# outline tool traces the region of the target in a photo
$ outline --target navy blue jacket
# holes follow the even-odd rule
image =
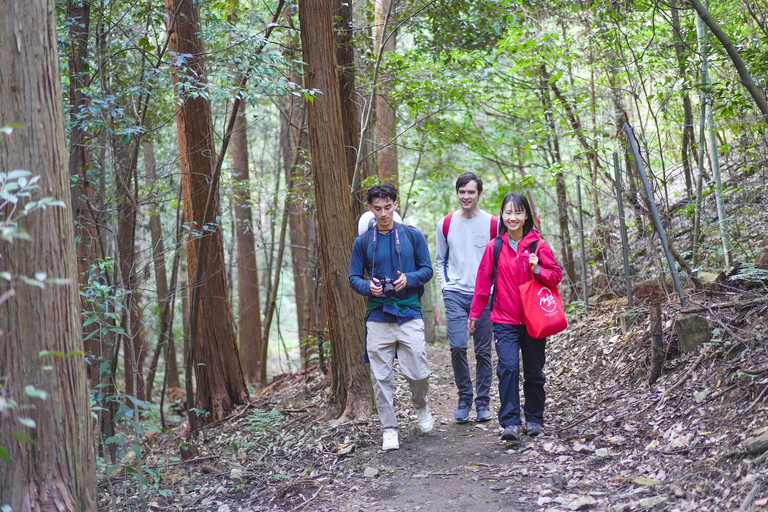
[[[399,277],[397,271],[401,272],[407,276],[407,287],[396,294],[397,299],[406,299],[418,294],[418,287],[426,284],[434,275],[428,247],[424,236],[417,228],[396,223],[395,227],[399,232],[401,251],[398,259],[394,231],[388,234],[378,234],[378,238],[374,270],[370,268],[373,262],[373,231],[369,230],[356,238],[352,249],[349,280],[351,286],[355,292],[368,297],[372,296],[369,285],[370,281],[366,274],[372,277],[389,277],[395,280]],[[367,320],[381,322],[395,322],[396,318],[379,308],[371,313]],[[415,244],[414,248],[408,236],[403,230],[409,229]],[[422,318],[418,312],[414,318]]]

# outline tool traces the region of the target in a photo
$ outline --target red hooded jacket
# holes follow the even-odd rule
[[[533,275],[548,287],[556,287],[562,278],[562,272],[548,243],[541,239],[538,231],[532,230],[519,241],[517,254],[510,246],[507,233],[502,235],[502,246],[498,261],[497,270],[496,288],[490,320],[494,323],[509,324],[525,324],[524,316],[518,287],[531,280],[529,260],[530,246],[533,242],[538,241],[539,273]],[[470,319],[479,319],[489,300],[493,276],[494,239],[486,245],[478,270],[473,299],[470,310]]]

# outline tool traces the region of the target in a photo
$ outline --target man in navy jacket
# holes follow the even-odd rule
[[[366,347],[371,366],[371,377],[378,413],[383,429],[382,450],[399,449],[398,424],[393,405],[393,365],[396,354],[402,372],[409,384],[420,430],[430,432],[435,424],[429,408],[427,395],[430,370],[426,355],[426,347],[419,292],[432,277],[433,273],[429,251],[424,237],[418,229],[393,222],[397,206],[397,191],[393,185],[385,184],[372,187],[367,194],[369,210],[373,212],[376,224],[356,239],[352,251],[349,281],[356,292],[367,297],[366,332]]]

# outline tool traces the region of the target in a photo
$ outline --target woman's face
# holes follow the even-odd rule
[[[519,241],[523,235],[523,226],[528,217],[526,210],[510,201],[504,205],[504,208],[502,212],[502,219],[508,231],[510,237],[514,240]]]

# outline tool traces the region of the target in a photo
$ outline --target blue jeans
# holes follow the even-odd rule
[[[467,355],[468,343],[467,321],[473,296],[454,291],[445,290],[443,296],[446,312],[447,334],[450,346],[451,358],[455,381],[460,399],[471,402],[473,398],[473,388]],[[476,362],[476,400],[488,402],[493,371],[491,349],[491,341],[493,337],[492,325],[489,318],[490,310],[489,305],[476,323],[473,339]]]
[[[519,378],[520,373],[519,364],[521,352],[524,368],[524,396],[525,400],[524,413],[527,422],[543,424],[543,415],[545,407],[545,379],[544,372],[546,339],[535,339],[528,334],[525,325],[515,325],[495,323],[493,327],[495,336],[495,344],[498,357],[497,373],[499,382],[500,404],[498,417],[500,425],[504,427],[521,424],[520,413]]]

